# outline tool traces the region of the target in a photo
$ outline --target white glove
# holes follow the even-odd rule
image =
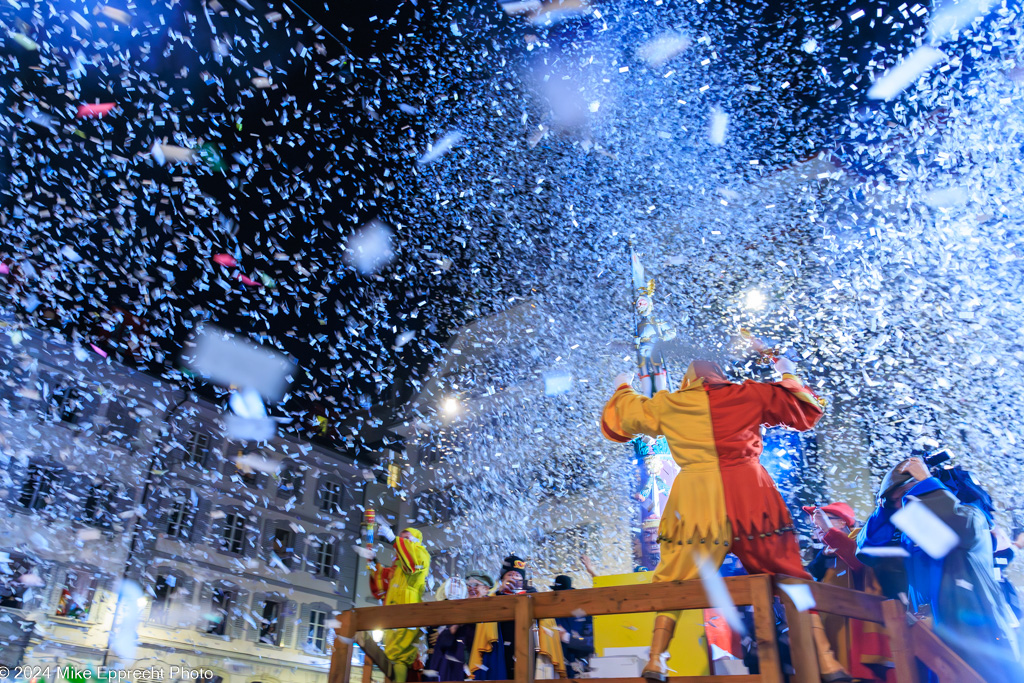
[[[781,357],[776,360],[774,367],[775,371],[781,375],[790,374],[795,375],[796,367],[795,363],[789,359],[784,357]]]
[[[617,375],[614,380],[614,387],[616,390],[621,386],[625,384],[631,386],[634,376],[633,372],[624,372]]]
[[[394,543],[396,537],[393,531],[390,526],[385,523],[381,521],[377,522],[380,534],[386,541],[390,543]]]

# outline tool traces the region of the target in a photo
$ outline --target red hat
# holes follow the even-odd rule
[[[820,508],[824,513],[840,518],[849,528],[855,526],[855,515],[851,506],[844,502],[835,502]],[[819,509],[815,506],[802,506],[802,508],[807,514],[812,515]]]

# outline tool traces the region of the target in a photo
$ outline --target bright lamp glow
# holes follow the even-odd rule
[[[444,400],[443,405],[443,409],[446,415],[452,415],[456,414],[459,410],[459,404],[458,400],[453,397],[449,397]]]
[[[373,630],[372,633],[372,638],[374,642],[379,643],[382,641],[384,634],[382,630]]]
[[[748,310],[760,310],[764,308],[766,301],[763,293],[757,289],[752,289],[746,293],[744,304]]]
[[[140,596],[137,600],[137,606],[139,609],[143,609],[145,607],[146,603],[146,597],[144,596]]]

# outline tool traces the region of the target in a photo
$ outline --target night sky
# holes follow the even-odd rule
[[[587,235],[601,228],[593,223],[559,228],[516,215],[500,220],[531,225],[529,248],[509,245],[499,219],[501,198],[488,204],[459,195],[440,202],[430,194],[434,167],[416,163],[429,144],[446,134],[448,95],[477,98],[508,63],[550,56],[555,64],[572,47],[609,28],[594,15],[534,28],[487,2],[350,2],[302,5],[324,28],[318,31],[293,4],[217,0],[133,4],[129,24],[75,2],[8,6],[2,20],[47,49],[31,49],[9,35],[5,41],[3,237],[0,254],[12,269],[11,286],[23,320],[42,324],[84,344],[95,342],[115,357],[159,374],[178,367],[178,353],[195,326],[205,320],[285,351],[301,368],[286,404],[272,409],[297,418],[289,428],[311,436],[325,414],[335,424],[358,410],[394,416],[415,392],[447,341],[466,322],[507,307],[510,296],[544,297],[536,274],[556,253],[584,260],[615,247]],[[741,158],[714,161],[718,172],[768,173],[825,149],[841,151],[849,133],[836,125],[860,106],[864,117],[882,122],[902,115],[890,105],[871,105],[863,97],[869,70],[893,64],[923,29],[922,16],[881,2],[856,5],[867,13],[863,21],[849,20],[853,4],[702,2],[698,8],[666,2],[659,12],[639,16],[626,26],[625,3],[596,3],[607,17],[617,16],[623,62],[637,66],[630,47],[675,14],[696,35],[698,27],[709,40],[700,46],[720,59],[712,66],[733,107],[774,124],[735,132],[765,163],[753,170]],[[377,219],[392,230],[394,258],[375,272],[362,273],[346,264],[344,245],[365,225]],[[534,180],[544,170],[511,164],[506,169],[509,191],[541,216],[557,198],[558,188],[533,200]],[[159,164],[152,154],[154,142],[195,149],[194,162]],[[104,117],[75,117],[81,103],[116,103]],[[553,160],[565,155],[564,143],[541,142]],[[214,254],[232,254],[238,267],[214,264]],[[476,223],[469,239],[452,237],[465,223]],[[500,141],[506,120],[485,132]],[[766,79],[787,84],[785,88],[760,88]],[[193,387],[194,381],[175,372],[166,375]],[[546,52],[527,53],[531,41],[544,45]],[[904,18],[884,23],[875,11]],[[814,38],[819,49],[794,49]]]

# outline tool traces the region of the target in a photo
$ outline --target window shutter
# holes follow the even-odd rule
[[[273,543],[274,533],[277,527],[278,520],[272,519],[264,520],[260,546],[260,557],[266,561],[269,566],[271,562],[271,555],[273,551]],[[280,567],[275,564],[274,569],[279,571]]]
[[[305,564],[304,569],[311,573],[315,573],[316,569],[316,554],[319,543],[319,539],[315,536],[311,535],[307,535],[306,540]]]
[[[213,597],[213,585],[205,581],[201,586],[197,613],[196,628],[198,631],[205,633],[208,625],[209,619],[213,613],[212,599]],[[227,634],[231,629],[226,629]],[[230,614],[226,617],[230,620]]]
[[[143,594],[146,598],[143,606],[139,609],[138,616],[138,623],[141,625],[146,624],[153,616],[153,605],[154,595],[152,594],[153,586],[151,586],[147,589],[143,589]]]
[[[173,490],[161,488],[153,499],[151,506],[156,508],[156,513],[153,519],[153,524],[152,533],[166,535],[170,519],[173,502],[176,492]]]
[[[84,519],[84,509],[87,498],[94,485],[97,489],[103,484],[94,484],[90,475],[81,475],[63,468],[56,468],[53,475],[51,493],[46,497],[51,498],[53,502],[46,506],[48,510],[59,510],[61,516],[79,519]],[[102,508],[102,502],[97,506],[97,514]],[[68,497],[64,494],[72,494],[77,500]],[[52,464],[46,467],[54,467]]]
[[[293,648],[302,652],[307,650],[307,643],[309,638],[310,618],[311,606],[307,604],[302,604],[295,629],[297,636]]]
[[[114,581],[113,577],[102,576],[98,576],[95,580],[91,603],[86,621],[88,624],[95,624],[99,623],[108,604],[112,606],[116,603],[118,597],[116,593],[113,589]]]
[[[170,625],[176,628],[187,628],[195,613],[195,595],[196,583],[194,579],[189,577],[176,576],[176,588],[173,597]]]
[[[211,501],[205,497],[198,497],[198,502],[194,518],[191,541],[195,543],[208,543],[208,537],[215,531],[210,527],[214,526],[210,517],[212,509]]]
[[[168,467],[175,465],[180,465],[184,463],[187,453],[186,447],[180,445],[171,449],[171,450],[167,457],[167,463]]]
[[[233,601],[229,609],[231,620],[230,628],[226,629],[225,633],[234,639],[248,639],[248,632],[252,630],[244,618],[242,614],[249,614],[249,618],[253,618],[249,611],[248,594],[244,591],[231,588],[234,593]]]
[[[259,642],[260,630],[262,626],[261,618],[263,609],[263,604],[266,598],[266,593],[262,592],[254,593],[249,615],[256,627],[254,630],[251,624],[246,624],[246,640],[253,642]]]
[[[182,525],[182,536],[183,540],[193,541],[196,538],[195,533],[196,524],[198,519],[198,509],[200,500],[195,491],[191,489],[186,489],[181,492],[185,499],[187,506]]]
[[[123,530],[131,524],[131,517],[128,516],[128,512],[133,510],[135,502],[136,488],[119,483],[114,483],[110,512],[112,525]]]
[[[49,586],[49,593],[42,607],[44,613],[50,616],[55,614],[57,609],[62,592],[64,588],[67,577],[67,568],[63,566],[56,566],[51,572],[51,582]]]
[[[278,619],[284,623],[279,624],[281,634],[280,647],[291,648],[296,647],[294,640],[296,629],[298,602],[291,600],[284,601],[282,616]]]
[[[258,554],[257,539],[259,531],[258,523],[254,518],[250,511],[242,510],[238,512],[242,515],[243,523],[242,536],[240,548],[240,556],[244,557]]]

